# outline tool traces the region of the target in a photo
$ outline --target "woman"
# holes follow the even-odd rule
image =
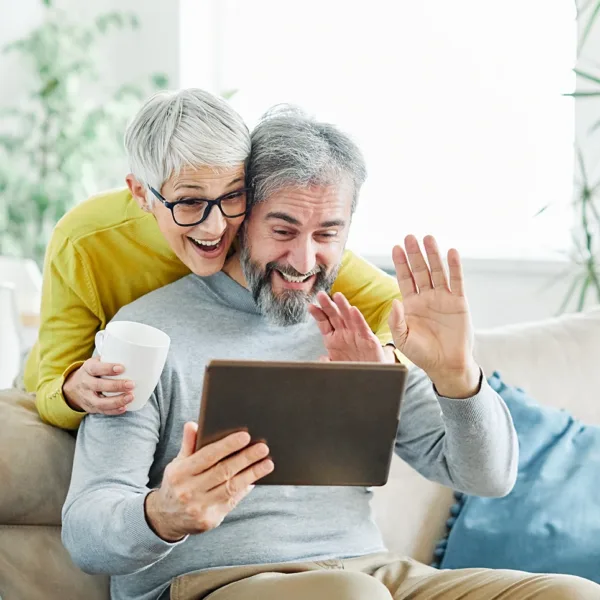
[[[122,367],[91,359],[96,331],[103,329],[120,308],[147,293],[191,273],[205,277],[221,270],[246,212],[245,165],[250,153],[250,136],[243,120],[225,101],[201,90],[190,89],[177,92],[162,92],[149,99],[129,126],[124,139],[132,172],[126,177],[127,189],[108,192],[92,198],[71,210],[56,226],[46,254],[39,337],[26,365],[25,384],[28,391],[36,392],[36,404],[43,420],[64,429],[76,429],[85,413],[122,414],[133,399],[133,383],[100,378],[122,372]],[[350,303],[358,307],[383,344],[392,341],[386,321],[393,299],[400,296],[395,280],[347,251],[332,292],[341,291]],[[171,212],[169,203],[188,198],[219,199],[218,210],[211,210],[204,221],[188,220],[184,203],[178,205],[177,215]],[[105,398],[104,391],[119,394]]]

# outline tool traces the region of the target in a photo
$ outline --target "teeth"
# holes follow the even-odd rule
[[[311,276],[307,275],[299,277],[294,277],[287,274],[283,273],[280,271],[278,271],[286,281],[294,283],[301,283],[303,282]]]
[[[217,240],[213,241],[206,241],[194,238],[190,238],[197,244],[201,246],[212,247],[216,246],[221,242],[222,238],[222,237]]]

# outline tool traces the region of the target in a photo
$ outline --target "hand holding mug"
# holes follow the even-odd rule
[[[101,362],[98,358],[91,358],[84,362],[82,366],[70,373],[63,385],[63,395],[71,408],[88,413],[99,413],[107,415],[118,415],[124,413],[128,404],[133,402],[135,383],[125,379],[117,380],[103,379],[103,377],[123,374],[124,367],[120,365]],[[109,398],[105,394],[112,394]]]
[[[110,415],[122,414],[126,410],[139,410],[146,404],[158,382],[164,366],[170,345],[170,339],[168,335],[156,328],[140,323],[124,321],[114,321],[109,323],[106,329],[96,334],[96,347],[100,358],[91,358],[68,377],[63,386],[63,392],[68,403],[77,410],[83,410],[89,413],[100,413]]]

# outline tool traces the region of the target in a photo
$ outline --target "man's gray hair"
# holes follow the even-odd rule
[[[163,184],[172,174],[180,172],[185,166],[198,167],[205,166],[217,168],[226,168],[245,164],[249,156],[251,145],[249,131],[242,118],[225,100],[203,90],[191,88],[177,91],[160,91],[148,99],[127,127],[124,140],[132,174],[141,182],[160,191]]]
[[[331,124],[317,121],[296,107],[289,105],[278,105],[264,115],[251,134],[252,150],[247,172],[249,184],[253,187],[252,203],[258,203],[266,200],[274,194],[288,187],[306,188],[311,185],[337,185],[347,182],[353,186],[352,213],[355,210],[360,190],[366,178],[366,168],[364,158],[358,147],[349,136]]]

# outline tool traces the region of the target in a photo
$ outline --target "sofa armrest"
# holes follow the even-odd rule
[[[61,510],[69,487],[75,443],[74,437],[68,433],[42,422],[38,415],[34,402],[35,395],[14,389],[0,391],[0,484],[2,491],[0,495],[0,525],[61,525]]]

